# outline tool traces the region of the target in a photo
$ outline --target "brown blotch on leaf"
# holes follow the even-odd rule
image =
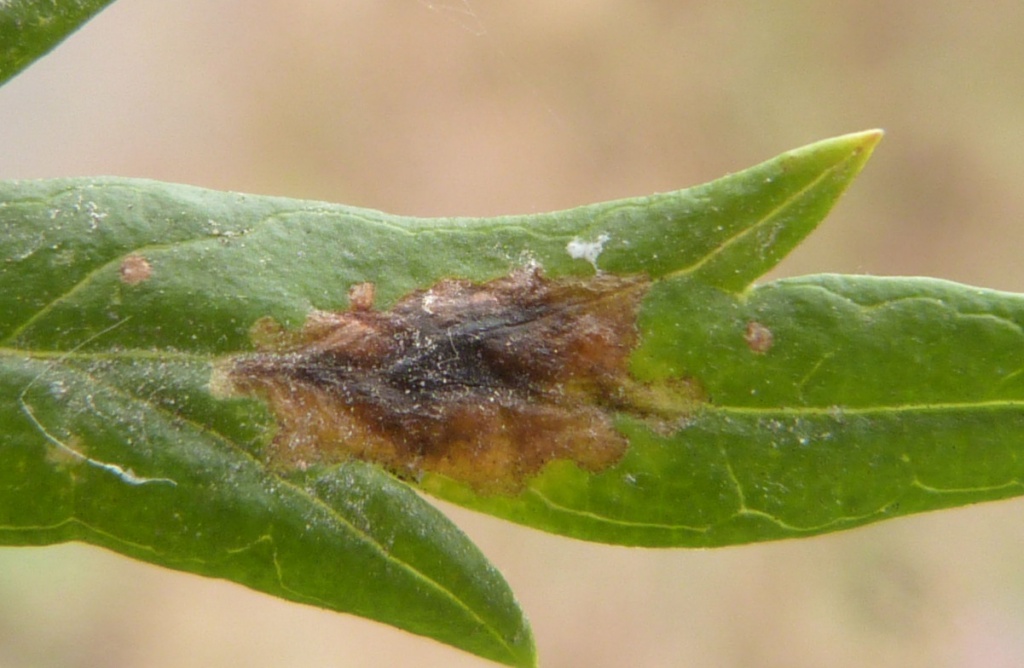
[[[774,343],[774,337],[772,331],[763,324],[756,321],[751,321],[747,323],[744,338],[750,350],[756,354],[765,354],[770,350]]]
[[[149,262],[144,256],[132,253],[128,255],[123,259],[119,269],[120,281],[128,285],[136,285],[149,279],[152,275],[152,267]]]
[[[350,310],[341,312],[314,311],[286,345],[224,360],[215,371],[213,385],[217,394],[256,395],[267,400],[279,423],[270,460],[287,466],[335,462],[353,456],[382,464],[399,475],[414,476],[422,471],[437,472],[468,483],[481,492],[512,493],[550,461],[566,458],[593,472],[614,464],[625,452],[628,442],[613,426],[614,413],[623,410],[646,415],[644,409],[632,409],[627,359],[637,343],[636,319],[639,303],[649,286],[647,278],[602,275],[587,279],[546,279],[538,269],[524,269],[483,284],[449,279],[400,299],[389,311],[372,311],[372,287],[356,286],[350,291]]]

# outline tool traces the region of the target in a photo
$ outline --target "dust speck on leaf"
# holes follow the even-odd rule
[[[152,266],[144,256],[134,253],[128,255],[123,259],[119,269],[120,279],[124,284],[131,285],[136,285],[149,279],[152,275]]]
[[[363,283],[350,290],[350,310],[338,312],[313,311],[301,330],[256,353],[228,358],[215,365],[211,391],[221,396],[259,396],[267,401],[277,420],[277,431],[269,455],[272,464],[292,466],[309,463],[333,463],[353,456],[378,463],[400,476],[415,477],[424,472],[441,473],[487,493],[514,493],[549,462],[563,458],[594,472],[618,462],[629,444],[614,425],[616,413],[661,417],[651,391],[628,375],[628,358],[637,343],[636,315],[650,284],[646,277],[601,275],[588,279],[548,279],[534,266],[486,283],[449,279],[403,297],[388,311],[372,310],[372,288]]]

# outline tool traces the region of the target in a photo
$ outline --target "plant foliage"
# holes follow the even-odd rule
[[[654,281],[638,312],[639,345],[629,360],[632,378],[671,404],[676,418],[666,425],[620,414],[615,425],[630,445],[620,462],[595,474],[564,460],[551,464],[514,494],[489,494],[434,473],[416,483],[438,497],[526,525],[590,541],[664,547],[727,545],[818,534],[912,513],[1021,494],[1024,297],[933,280],[824,275],[753,284],[813,230],[868,159],[881,134],[873,130],[820,142],[700,187],[546,214],[482,219],[416,219],[326,203],[243,195],[142,180],[106,178],[0,182],[0,545],[37,545],[79,540],[167,567],[235,581],[282,598],[376,619],[509,665],[535,665],[530,628],[505,581],[468,539],[408,484],[365,462],[281,469],[265,462],[275,422],[261,400],[216,396],[209,384],[217,360],[251,351],[250,329],[267,316],[295,330],[313,309],[345,309],[352,284],[373,282],[379,309],[450,276],[483,282],[534,262],[551,278],[642,273]],[[11,1],[0,6],[0,80],[13,76],[108,3]],[[692,390],[685,401],[673,399],[681,383]]]

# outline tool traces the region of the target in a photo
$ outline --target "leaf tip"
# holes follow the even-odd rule
[[[885,131],[880,128],[875,128],[847,135],[860,145],[858,151],[863,154],[865,159],[870,156],[873,151],[885,135]]]
[[[848,151],[849,158],[855,166],[855,173],[862,168],[884,136],[884,130],[876,128],[863,131],[842,135],[826,142],[835,142]]]

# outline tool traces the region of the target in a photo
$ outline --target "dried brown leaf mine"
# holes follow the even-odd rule
[[[402,476],[425,471],[439,472],[487,492],[513,492],[551,460],[569,459],[594,472],[617,462],[628,444],[613,426],[614,413],[631,407],[628,356],[637,343],[636,319],[639,302],[649,286],[647,278],[602,275],[588,279],[547,280],[537,269],[524,269],[484,284],[449,279],[400,299],[389,311],[372,310],[373,290],[368,283],[352,287],[348,312],[312,312],[302,329],[282,345],[280,337],[262,337],[273,342],[258,353],[228,359],[219,367],[215,384],[227,392],[266,398],[279,424],[271,459],[288,466],[339,461],[352,455],[382,464]]]

